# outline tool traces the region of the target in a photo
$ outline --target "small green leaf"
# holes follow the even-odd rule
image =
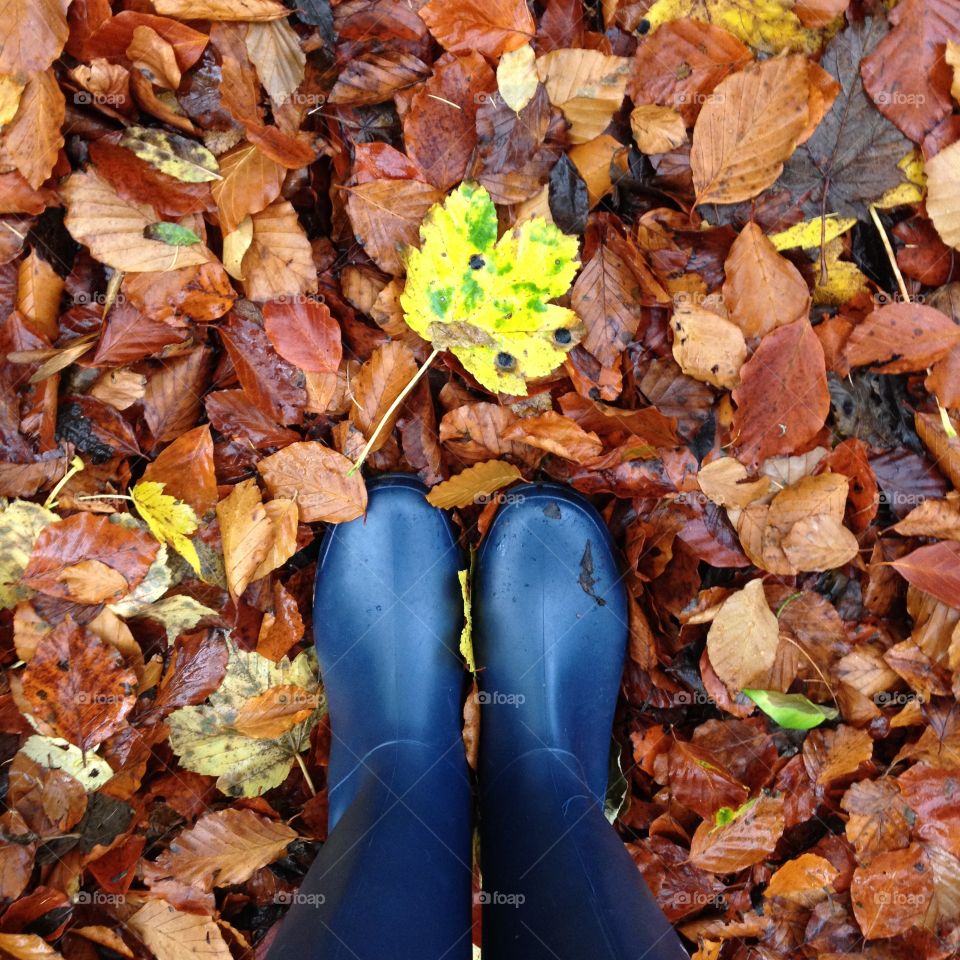
[[[201,243],[199,236],[189,229],[177,224],[161,221],[145,227],[143,236],[147,239],[162,242],[172,246],[189,246]]]
[[[714,816],[715,820],[714,829],[718,829],[727,825],[746,813],[759,799],[755,797],[747,801],[739,807],[735,809],[727,806],[720,807],[716,812]]]
[[[814,728],[826,720],[835,719],[838,715],[838,709],[814,703],[801,694],[786,694],[775,691],[752,689],[745,689],[741,691],[747,696],[766,714],[781,726],[787,729],[803,730]]]

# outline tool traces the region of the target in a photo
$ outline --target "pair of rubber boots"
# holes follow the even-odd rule
[[[268,960],[467,960],[471,957],[472,791],[461,733],[465,673],[459,647],[464,610],[458,572],[465,565],[449,519],[425,501],[425,486],[409,475],[389,475],[371,483],[367,517],[329,529],[319,553],[314,612],[316,644],[330,712],[329,836],[283,920]],[[535,483],[507,493],[478,554],[473,597],[473,630],[481,705],[479,778],[484,960],[682,960],[688,955],[647,889],[635,865],[603,814],[613,715],[627,637],[627,600],[607,529],[591,505],[564,487]]]

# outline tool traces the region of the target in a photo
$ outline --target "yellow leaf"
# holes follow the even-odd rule
[[[488,460],[468,468],[449,480],[439,484],[432,488],[426,499],[431,505],[443,509],[462,507],[481,502],[492,493],[523,477],[518,468],[512,464],[501,460]]]
[[[200,575],[200,562],[196,549],[189,536],[197,530],[198,520],[191,506],[163,493],[164,483],[145,481],[133,487],[131,493],[135,506],[152,533],[159,541],[170,545],[189,563],[196,573]]]
[[[854,263],[839,259],[843,249],[843,241],[838,238],[825,245],[823,253],[827,274],[826,282],[821,282],[821,269],[819,260],[814,263],[816,282],[813,298],[814,305],[829,305],[840,306],[846,303],[861,291],[868,289],[868,280]]]
[[[827,244],[847,231],[858,221],[854,217],[841,218],[832,214],[824,218],[818,217],[802,222],[769,237],[776,250],[780,251],[796,248],[812,249]]]
[[[184,136],[159,129],[131,126],[124,131],[119,144],[160,171],[182,182],[199,183],[222,180],[216,158],[207,148]]]
[[[530,101],[536,92],[539,82],[535,61],[535,54],[531,45],[527,44],[515,50],[504,53],[498,65],[496,73],[498,90],[505,103],[515,112],[522,110]]]
[[[683,18],[690,18],[709,23],[726,30],[759,53],[777,53],[784,50],[809,53],[818,50],[822,39],[816,31],[805,29],[791,8],[792,4],[779,0],[657,0],[646,12],[645,19],[650,25],[650,32],[666,22]]]
[[[27,565],[36,537],[45,526],[60,519],[56,514],[35,503],[16,499],[0,512],[0,610],[14,607],[20,599],[27,597],[31,591],[19,585],[22,575]]]
[[[409,326],[438,349],[452,351],[486,389],[526,396],[526,380],[552,373],[582,336],[582,327],[573,311],[548,302],[566,293],[577,267],[578,240],[539,218],[526,221],[497,240],[497,212],[486,190],[473,183],[464,183],[441,204],[433,205],[420,227],[421,249],[412,251],[408,257],[406,286],[400,300]]]
[[[926,176],[922,157],[919,150],[914,148],[901,159],[897,165],[906,177],[905,181],[887,190],[873,205],[880,209],[889,209],[899,206],[914,204],[922,200],[926,184]]]
[[[948,246],[960,249],[960,144],[955,143],[943,149],[927,162],[928,184],[927,211],[943,242]]]
[[[89,748],[85,753],[78,747],[63,739],[37,735],[32,735],[23,745],[20,752],[41,765],[49,769],[63,770],[81,783],[88,792],[95,792],[113,776],[113,771],[109,764]]]
[[[458,571],[463,600],[465,621],[461,634],[459,649],[471,673],[476,674],[476,665],[472,637],[472,613],[469,570]]]

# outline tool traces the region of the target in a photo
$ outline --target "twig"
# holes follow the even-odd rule
[[[312,795],[316,797],[317,793],[315,786],[304,762],[299,752],[295,752],[294,756],[301,769],[308,787]]]
[[[406,385],[392,403],[378,423],[363,449],[360,456],[348,472],[346,476],[352,476],[362,465],[369,454],[381,432],[406,397],[428,369],[441,351],[435,348],[423,365],[416,374]]]
[[[875,206],[871,204],[869,207],[870,214],[878,231],[889,260],[892,269],[897,280],[901,295],[905,303],[911,302],[911,298],[910,294],[898,265],[893,249],[888,236],[877,213]]]

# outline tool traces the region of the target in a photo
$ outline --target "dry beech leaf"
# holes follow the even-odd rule
[[[61,131],[65,116],[65,100],[53,69],[30,77],[20,97],[18,110],[12,121],[3,128],[0,152],[11,160],[26,180],[34,189],[38,189],[50,176],[64,141]]]
[[[402,275],[405,271],[403,256],[404,248],[417,244],[420,226],[429,209],[443,198],[443,194],[430,184],[417,180],[376,180],[349,188],[346,205],[356,238],[376,264],[389,274]]]
[[[901,373],[923,370],[944,356],[960,343],[960,327],[941,311],[923,304],[910,302],[897,302],[876,309],[854,328],[847,342],[845,356],[851,366],[873,365],[874,369],[883,373]]]
[[[735,404],[734,425],[738,455],[745,462],[754,464],[772,455],[793,452],[810,443],[823,426],[830,408],[830,403],[823,349],[809,321],[805,318],[778,328],[765,336],[756,351],[740,370],[740,384],[732,393]]]
[[[775,660],[779,643],[779,625],[765,598],[762,579],[751,580],[742,590],[733,594],[725,600],[712,623],[707,638],[707,650],[712,668],[732,693],[751,686],[769,670]]]
[[[731,203],[750,199],[772,184],[783,170],[783,164],[792,154],[807,126],[809,110],[809,74],[806,57],[792,56],[772,59],[750,66],[722,81],[701,111],[694,128],[690,162],[698,203]]]
[[[679,147],[687,140],[686,126],[683,118],[677,111],[670,107],[651,104],[642,104],[635,107],[630,116],[631,130],[635,141],[641,152],[648,154],[666,153]]]
[[[342,358],[341,332],[327,305],[319,301],[303,298],[267,302],[263,308],[264,330],[279,355],[305,372],[335,373]]]
[[[290,827],[267,818],[249,809],[227,809],[205,814],[190,827],[180,832],[171,845],[149,868],[148,882],[152,883],[164,878],[170,878],[207,890],[246,882],[258,870],[284,855],[288,844],[298,836]],[[301,687],[289,687],[306,696]]]
[[[731,389],[739,383],[739,372],[747,356],[746,342],[739,326],[707,308],[683,299],[676,303],[670,325],[673,336],[672,354],[684,374],[714,386]]]
[[[234,729],[246,736],[255,738],[276,739],[307,719],[321,705],[317,692],[310,692],[296,685],[289,684],[272,687],[248,701],[238,710],[233,725]]]
[[[286,296],[291,297],[314,293],[317,289],[316,269],[312,257],[311,247],[294,208],[288,201],[278,200],[259,212],[252,215],[253,235],[250,246],[242,260],[245,293],[249,299],[262,302]]]
[[[254,479],[248,479],[234,486],[229,495],[217,504],[216,511],[219,524],[228,586],[232,596],[239,597],[252,580],[255,572],[266,557],[273,539],[273,528],[263,504],[258,486]]]
[[[307,523],[316,521],[345,522],[362,516],[366,509],[367,499],[366,488],[360,473],[348,474],[353,465],[346,457],[318,442],[304,441],[291,444],[259,462],[257,466],[272,496],[293,500],[297,503],[302,521]]]
[[[232,955],[216,923],[207,916],[179,911],[162,898],[148,900],[125,924],[138,936],[158,960],[191,960],[196,957],[205,960],[232,960]],[[165,0],[157,0],[157,5],[162,5]],[[241,0],[243,4],[252,0]]]
[[[122,198],[108,183],[92,172],[78,172],[71,175],[60,190],[68,210],[64,223],[76,240],[87,246],[96,259],[116,269],[131,272],[160,272],[205,263],[213,259],[213,255],[202,242],[182,247],[144,238],[144,230],[161,220],[151,206]]]
[[[810,294],[806,284],[796,267],[779,253],[757,224],[751,221],[744,228],[734,242],[724,265],[725,279],[723,287],[723,296],[729,319],[740,327],[745,337],[762,336],[774,329],[807,316],[810,306]]]
[[[399,342],[389,342],[378,348],[363,366],[353,385],[354,401],[350,411],[350,419],[368,440],[390,407],[417,372],[416,360],[410,348]],[[389,438],[393,427],[400,412],[399,407],[382,429],[370,452],[376,452]]]
[[[705,495],[719,506],[730,506],[744,508],[753,502],[766,496],[770,487],[770,478],[763,476],[754,481],[747,481],[748,470],[733,457],[722,457],[702,467],[697,476],[698,484]]]
[[[11,0],[4,7],[5,41],[0,46],[0,75],[27,75],[45,71],[60,54],[68,37],[67,12],[70,0]]]
[[[631,64],[628,58],[606,55],[596,50],[580,49],[561,49],[552,51],[537,59],[538,76],[545,87],[551,104],[561,109],[571,126],[569,133],[572,143],[584,143],[603,133],[622,103]]]
[[[582,463],[596,457],[601,453],[603,445],[596,433],[587,431],[571,420],[553,411],[548,411],[537,416],[518,419],[503,431],[504,439],[520,442],[577,463]]]
[[[833,883],[840,873],[837,869],[827,858],[811,853],[806,853],[788,862],[773,874],[764,892],[765,898],[778,897],[808,909],[830,896],[833,891]]]
[[[490,460],[473,465],[449,480],[434,486],[427,496],[428,503],[441,509],[460,508],[474,504],[487,502],[489,495],[523,477],[517,466],[501,460]]]
[[[285,173],[284,168],[252,143],[245,143],[239,145],[219,159],[221,179],[213,185],[212,192],[217,205],[222,227],[225,234],[234,234],[249,215],[261,212],[279,197]]]
[[[926,210],[946,246],[960,249],[960,145],[955,143],[945,148],[925,162],[924,168],[927,176]]]
[[[298,35],[288,19],[277,19],[253,23],[247,27],[245,41],[247,50],[261,82],[275,105],[279,106],[290,97],[303,81],[305,75],[306,55],[301,48]]]
[[[154,0],[153,6],[158,14],[182,20],[243,21],[265,21],[288,17],[289,11],[277,0]]]

